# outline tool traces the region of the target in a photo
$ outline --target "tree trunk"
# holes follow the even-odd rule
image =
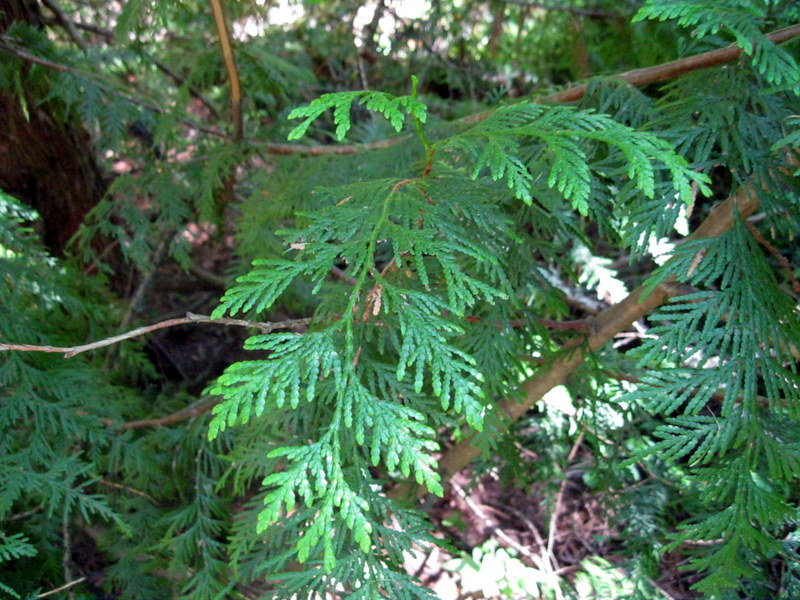
[[[52,116],[60,111],[52,111],[52,101],[42,103],[41,98],[33,97],[26,91],[24,100],[9,90],[0,88],[0,189],[35,208],[41,216],[40,229],[45,243],[54,254],[61,255],[68,241],[77,230],[87,213],[102,197],[106,189],[106,184],[94,156],[89,135],[77,120],[61,121]],[[0,0],[0,33],[4,33],[13,22],[23,21],[35,27],[42,27],[41,11],[37,2],[29,0]],[[23,64],[21,78],[25,82],[27,66]]]

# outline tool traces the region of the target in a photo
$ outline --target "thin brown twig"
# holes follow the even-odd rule
[[[357,279],[351,276],[346,273],[340,268],[334,265],[330,269],[330,273],[336,278],[344,282],[354,286],[357,284]]]
[[[84,23],[76,21],[72,21],[72,24],[77,28],[97,35],[105,39],[107,44],[111,44],[114,39],[114,35],[113,31],[91,24]]]
[[[62,566],[65,582],[72,580],[71,559],[71,538],[69,526],[69,503],[65,502],[63,510],[62,521],[62,546],[63,550],[62,561]],[[68,599],[74,600],[74,590],[68,585]]]
[[[197,278],[204,282],[209,284],[223,291],[227,290],[230,286],[232,282],[226,278],[216,274],[211,271],[200,266],[192,262],[188,266],[189,272]]]
[[[173,326],[196,323],[211,323],[256,328],[267,334],[276,329],[286,329],[294,327],[305,326],[311,323],[312,318],[293,319],[275,322],[256,322],[239,319],[225,318],[214,319],[208,316],[191,313],[187,313],[185,317],[169,319],[155,324],[138,328],[125,333],[86,344],[68,347],[59,347],[46,345],[12,344],[0,343],[0,351],[14,350],[19,351],[32,351],[64,354],[64,358],[70,358],[81,353],[115,344],[119,342]]]
[[[174,236],[175,230],[171,229],[162,235],[153,254],[147,269],[143,273],[142,278],[130,301],[129,302],[118,329],[122,330],[127,328],[133,317],[134,313],[139,312],[144,297],[149,289],[158,267],[162,260],[170,239]]]
[[[592,333],[594,329],[594,320],[591,316],[586,319],[563,321],[558,321],[542,318],[534,318],[535,321],[544,328],[558,330],[573,331],[585,333]],[[357,279],[349,275],[335,265],[330,268],[330,272],[334,277],[354,286],[357,284]],[[529,321],[525,319],[518,319],[505,322],[495,322],[496,327],[501,328],[505,327],[516,328],[521,328],[529,325]],[[481,321],[480,317],[470,316],[466,316],[465,320],[472,323],[476,323]],[[381,277],[384,277],[389,269],[394,267],[394,262],[389,262],[381,273]],[[369,306],[364,310],[369,310]],[[373,288],[372,294],[376,288]]]
[[[490,527],[495,535],[507,544],[519,552],[535,564],[541,563],[533,553],[511,537],[501,528],[492,521],[485,512],[469,495],[461,486],[454,481],[450,481],[450,485],[464,501],[473,513],[482,520],[484,524]]]
[[[199,416],[210,411],[218,404],[222,401],[222,398],[214,398],[195,406],[188,407],[166,416],[158,418],[137,420],[124,423],[116,428],[123,431],[145,428],[167,426],[181,421]]]
[[[77,31],[74,25],[66,16],[55,0],[42,0],[44,5],[53,13],[58,23],[62,26],[69,36],[81,50],[84,54],[88,54],[89,48],[85,40],[83,40]]]
[[[68,71],[81,72],[73,68],[63,64],[54,62],[37,56],[32,55],[14,46],[15,40],[11,39],[6,36],[0,36],[0,49],[24,60],[47,67],[54,70],[65,72]]]
[[[13,514],[4,518],[6,521],[10,522],[27,519],[28,517],[32,516],[38,512],[44,510],[44,506],[40,505],[32,509],[19,513]]]
[[[503,505],[503,509],[512,512],[521,521],[527,525],[528,529],[532,532],[543,557],[547,554],[547,561],[542,560],[542,566],[553,575],[559,575],[562,570],[556,558],[552,553],[547,553],[546,544],[534,522],[517,509],[510,505]]]
[[[143,497],[149,500],[155,504],[156,500],[150,495],[145,492],[117,483],[111,482],[104,479],[97,479],[96,482],[107,487],[123,490]]]
[[[563,498],[566,488],[567,479],[565,474],[560,486],[555,505],[551,514],[549,522],[547,549],[547,553],[555,562],[554,551],[555,536],[557,528],[557,522],[563,502]],[[583,429],[578,436],[569,453],[566,462],[567,466],[573,461],[584,439],[585,433]]]
[[[67,20],[63,17],[57,16],[53,19],[48,19],[46,23],[57,23],[63,25],[68,32],[80,29],[94,34],[103,38],[108,45],[113,44],[114,40],[114,32],[97,26],[76,21]],[[170,78],[176,85],[181,86],[186,83],[185,78],[180,75],[151,55],[141,52],[141,54],[157,68]],[[215,106],[194,86],[189,86],[188,91],[191,96],[201,102],[215,119],[219,118],[218,112]],[[76,31],[75,35],[71,35],[72,39],[86,52],[88,51],[80,44],[85,44],[82,38],[78,36]],[[46,5],[56,12],[50,5],[54,0],[43,0]]]
[[[145,55],[153,64],[157,68],[171,79],[179,86],[185,85],[186,79],[181,76],[166,65],[158,60],[154,57],[149,55]],[[194,86],[189,85],[188,90],[190,96],[196,99],[206,107],[213,118],[218,119],[219,114],[215,106]]]
[[[86,576],[82,576],[59,587],[49,591],[38,594],[35,598],[45,598],[69,589],[76,585],[82,583],[86,580]]]
[[[16,46],[16,40],[0,34],[0,50],[26,61],[40,65],[61,72],[71,72],[91,80],[101,89],[108,93],[121,98],[136,105],[141,106],[158,114],[165,114],[167,111],[153,103],[141,99],[131,94],[115,89],[112,85],[98,81],[95,74],[33,55]],[[181,117],[176,119],[180,123],[200,132],[223,139],[229,139],[228,135],[220,131],[204,126],[189,118]]]

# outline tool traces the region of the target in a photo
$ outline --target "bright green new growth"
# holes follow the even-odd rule
[[[287,136],[287,140],[297,140],[303,137],[312,123],[329,109],[333,109],[333,119],[336,126],[336,137],[340,142],[351,128],[350,114],[352,103],[357,100],[359,105],[364,105],[366,109],[383,115],[397,132],[401,131],[407,113],[417,122],[424,123],[427,117],[426,106],[416,99],[417,78],[415,76],[412,80],[412,95],[397,97],[387,93],[367,91],[359,91],[324,94],[306,106],[294,109],[288,116],[289,119],[306,118],[303,122],[296,126]]]
[[[692,199],[692,183],[698,184],[704,193],[708,193],[708,176],[695,173],[669,143],[649,133],[635,130],[607,116],[588,110],[577,110],[571,107],[545,107],[533,102],[499,108],[487,119],[459,136],[441,143],[443,150],[452,147],[466,150],[476,158],[471,178],[476,179],[484,168],[488,168],[494,181],[505,178],[518,199],[531,203],[534,180],[531,166],[548,171],[547,186],[555,188],[583,215],[589,215],[592,172],[588,153],[596,148],[592,141],[608,146],[608,151],[618,153],[624,162],[626,175],[648,199],[655,195],[656,169],[665,167],[669,170],[671,181],[681,201],[689,204]],[[543,141],[543,145],[530,166],[519,156],[521,140]]]

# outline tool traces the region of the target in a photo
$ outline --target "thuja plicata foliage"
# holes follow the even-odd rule
[[[564,294],[553,282],[553,273],[581,270],[564,249],[594,244],[588,231],[637,262],[691,218],[696,205],[713,197],[711,172],[724,168],[732,191],[759,200],[759,227],[734,209],[731,226],[720,235],[682,241],[647,279],[647,294],[664,284],[683,286],[654,316],[642,345],[621,356],[610,347],[597,351],[573,383],[593,400],[582,413],[598,434],[594,447],[611,462],[598,472],[608,483],[630,488],[618,497],[624,541],[638,597],[658,597],[648,582],[658,578],[658,552],[687,552],[697,592],[713,599],[797,591],[797,479],[800,474],[800,390],[797,274],[777,250],[800,233],[797,166],[800,69],[792,52],[772,44],[761,32],[776,16],[759,3],[648,1],[637,18],[676,19],[711,50],[723,26],[744,50],[741,61],[667,82],[650,96],[615,78],[593,80],[584,99],[574,105],[511,102],[477,118],[445,123],[432,118],[412,76],[409,95],[360,90],[325,94],[287,115],[298,123],[287,136],[294,142],[332,130],[341,142],[370,113],[404,136],[383,150],[328,160],[321,176],[293,157],[290,190],[276,178],[272,205],[246,198],[241,227],[244,248],[261,255],[224,295],[212,316],[265,320],[278,302],[296,300],[314,314],[306,331],[253,334],[244,345],[259,357],[232,365],[206,391],[219,400],[209,420],[140,437],[104,425],[140,415],[146,401],[131,390],[134,382],[103,379],[103,364],[8,353],[1,372],[0,564],[43,554],[52,573],[61,567],[59,541],[71,519],[105,520],[123,539],[97,541],[114,559],[109,578],[124,597],[156,597],[171,588],[153,573],[167,565],[185,597],[234,597],[237,585],[265,578],[274,581],[274,598],[435,598],[403,569],[407,552],[441,542],[413,500],[415,485],[441,497],[445,489],[437,458],[462,439],[508,462],[507,441],[517,433],[500,406],[524,396],[524,383],[584,344],[579,333],[570,345],[538,319],[568,315]],[[2,288],[3,339],[53,343],[107,328],[113,317],[89,303],[98,292],[76,287],[75,279],[31,240],[20,205],[3,196],[2,267],[11,284]],[[118,479],[141,494],[111,497],[97,491]],[[3,572],[0,590],[13,596],[22,584]],[[624,386],[613,382],[618,367],[640,375]],[[114,359],[141,368],[142,357],[130,350]],[[787,564],[775,589],[770,560]],[[112,395],[129,397],[128,406],[101,401]],[[190,486],[167,476],[188,476]],[[272,235],[276,221],[287,227]]]
[[[498,427],[497,398],[487,387],[513,393],[526,355],[541,351],[542,342],[526,328],[509,328],[509,321],[526,312],[513,284],[527,278],[533,264],[518,253],[520,230],[514,216],[531,219],[534,197],[549,196],[550,211],[592,212],[595,202],[612,215],[616,201],[609,189],[600,189],[590,156],[603,154],[604,168],[624,174],[630,181],[630,192],[649,198],[669,190],[676,203],[691,201],[693,184],[705,188],[707,177],[697,173],[665,141],[590,110],[523,103],[498,109],[487,119],[456,134],[429,141],[425,133],[426,108],[413,93],[403,98],[375,92],[328,94],[289,115],[306,119],[288,135],[297,138],[329,107],[340,138],[350,129],[350,107],[354,101],[385,116],[399,131],[407,117],[418,133],[419,155],[406,176],[362,181],[316,191],[322,210],[307,214],[308,227],[283,232],[287,251],[285,257],[259,260],[225,295],[214,317],[268,309],[295,278],[304,278],[321,294],[332,266],[339,264],[353,281],[326,288],[312,326],[304,334],[275,333],[249,338],[246,348],[269,351],[268,359],[238,363],[227,370],[211,391],[225,398],[215,409],[209,436],[283,408],[290,439],[266,454],[276,468],[263,479],[265,489],[257,527],[270,540],[294,540],[288,556],[312,567],[290,575],[291,590],[323,591],[336,583],[350,589],[354,597],[426,597],[398,568],[411,541],[408,526],[421,533],[418,513],[379,496],[385,477],[411,477],[439,496],[443,492],[433,453],[439,450],[437,428],[466,426],[488,436],[480,442],[491,447],[491,432]],[[314,423],[314,438],[296,425],[303,423]]]
[[[572,233],[574,211],[590,219],[637,255],[650,237],[667,233],[698,192],[709,196],[707,167],[718,161],[720,148],[738,148],[747,167],[736,174],[761,201],[767,215],[785,215],[780,228],[796,229],[797,199],[787,186],[785,157],[774,151],[788,141],[768,136],[762,120],[773,109],[788,117],[793,95],[767,94],[758,82],[796,82],[796,74],[772,70],[763,62],[713,74],[754,99],[755,105],[731,108],[737,130],[706,125],[721,117],[714,96],[726,87],[678,81],[659,103],[642,103],[650,121],[692,119],[696,127],[663,131],[661,136],[590,109],[521,103],[497,109],[486,119],[448,134],[425,132],[426,110],[416,97],[364,92],[325,95],[289,115],[304,120],[288,136],[296,140],[329,108],[339,139],[350,129],[350,107],[355,103],[385,116],[398,131],[409,118],[420,149],[403,175],[315,190],[317,211],[304,214],[307,227],[282,232],[286,251],[280,258],[262,259],[224,297],[214,316],[266,310],[299,277],[321,296],[313,324],[305,334],[269,334],[250,338],[248,348],[270,351],[269,359],[233,365],[211,390],[225,399],[215,410],[209,435],[283,409],[290,440],[270,450],[257,529],[280,547],[291,546],[282,559],[295,559],[306,567],[286,575],[287,591],[339,589],[354,597],[427,597],[400,569],[401,551],[424,531],[416,513],[377,494],[387,479],[411,477],[437,495],[443,490],[431,454],[439,449],[435,430],[449,426],[462,436],[462,423],[477,433],[476,443],[490,449],[499,426],[497,393],[513,395],[529,357],[548,353],[548,340],[533,325],[534,313],[521,297],[555,294],[536,272],[536,243],[559,241]],[[691,541],[711,542],[690,564],[706,576],[695,588],[713,596],[758,578],[757,559],[792,550],[777,537],[796,518],[791,493],[798,467],[796,341],[800,333],[795,299],[784,291],[743,218],[737,217],[729,233],[684,244],[650,280],[652,286],[673,277],[698,290],[678,297],[655,316],[654,336],[640,350],[640,366],[654,368],[635,391],[622,398],[664,418],[649,443],[644,440],[621,468],[651,459],[678,463],[706,510],[686,520],[669,547]],[[611,89],[606,105],[619,113],[638,99],[636,91]],[[351,281],[327,285],[330,268],[339,265]],[[509,326],[521,315],[532,322],[528,329]],[[313,422],[316,436],[297,426]]]

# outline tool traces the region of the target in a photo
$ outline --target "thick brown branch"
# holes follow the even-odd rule
[[[64,354],[64,358],[70,358],[78,354],[88,351],[112,345],[122,341],[150,333],[154,331],[179,325],[195,323],[212,323],[256,328],[266,333],[270,332],[276,329],[283,329],[301,326],[306,326],[311,322],[311,318],[295,319],[276,322],[256,322],[238,319],[225,318],[213,319],[209,316],[187,313],[186,317],[170,319],[151,325],[138,328],[119,335],[107,338],[87,344],[68,347],[59,347],[46,345],[12,344],[0,343],[0,351],[31,351]]]
[[[718,66],[735,60],[743,54],[743,50],[736,44],[732,44],[727,47],[678,60],[651,67],[628,71],[616,76],[633,85],[641,86],[677,77],[691,71]],[[568,102],[580,99],[586,92],[588,85],[580,85],[543,98],[541,102]],[[800,35],[800,24],[796,24],[789,27],[767,34],[766,38],[775,44],[780,44]]]
[[[501,408],[510,422],[517,420],[539,401],[541,397],[556,386],[563,384],[582,362],[586,353],[596,351],[618,334],[629,328],[631,324],[657,308],[674,295],[670,280],[655,287],[648,295],[643,285],[638,287],[621,302],[599,313],[595,318],[594,332],[590,335],[577,338],[562,346],[548,366],[542,367],[538,373],[523,384],[524,396],[522,403],[513,398],[501,401]],[[742,188],[739,192],[714,209],[693,234],[692,239],[718,236],[731,228],[734,222],[734,206],[744,218],[756,211],[759,202],[750,188]],[[439,462],[439,473],[445,481],[476,459],[480,454],[480,450],[471,444],[473,438],[467,438],[444,452]],[[398,485],[389,492],[392,498],[405,498],[410,491],[408,485]],[[424,488],[417,488],[417,495],[421,497],[427,493]]]
[[[57,21],[65,30],[69,36],[81,50],[84,54],[88,54],[89,50],[88,46],[85,41],[78,33],[74,25],[66,16],[58,4],[53,0],[42,0],[44,5],[49,8],[54,15]]]
[[[241,141],[243,133],[243,119],[241,107],[242,97],[242,90],[239,75],[234,56],[230,37],[222,8],[221,0],[210,0],[214,19],[225,65],[231,87],[231,110],[234,127],[234,142]]]
[[[691,71],[717,66],[733,61],[742,55],[743,51],[736,43],[727,47],[651,67],[628,71],[615,76],[635,86],[641,86],[673,78]],[[336,154],[341,155],[385,148],[409,139],[412,136],[403,136],[368,144],[324,146],[299,146],[287,144],[267,144],[267,152],[274,155],[301,154],[316,156],[328,154]],[[582,84],[536,99],[540,103],[562,103],[576,101],[583,97],[588,89],[588,84]],[[800,36],[800,23],[768,34],[766,38],[777,45]],[[462,122],[478,122],[489,117],[493,111],[487,111],[463,118]]]
[[[175,82],[179,86],[185,85],[186,79],[174,71],[169,67],[152,56],[144,55],[152,62],[154,66]],[[208,110],[212,117],[219,118],[218,112],[213,104],[194,86],[189,85],[188,88],[189,94],[203,104]]]

